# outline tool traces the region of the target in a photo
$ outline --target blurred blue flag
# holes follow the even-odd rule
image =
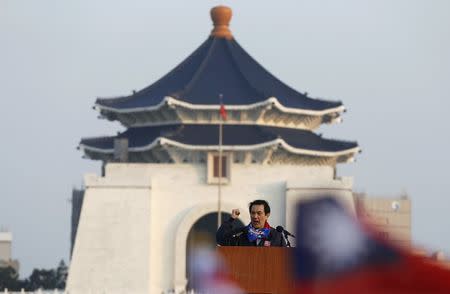
[[[421,257],[399,248],[377,237],[377,233],[361,223],[353,216],[333,197],[329,196],[306,202],[300,203],[297,208],[296,233],[297,237],[294,264],[296,284],[296,293],[450,293],[450,271]]]

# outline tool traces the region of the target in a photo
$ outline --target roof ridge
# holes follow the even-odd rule
[[[147,87],[137,92],[138,93],[146,94],[148,92],[167,77],[168,77],[174,72],[182,65],[186,63],[191,60],[202,47],[207,46],[208,41],[209,43],[209,38],[208,38],[196,49],[186,58],[184,59],[168,72],[155,82]],[[165,94],[169,96],[170,93]]]
[[[312,99],[313,101],[313,98],[307,96],[295,89],[291,87],[282,81],[273,74],[260,63],[247,52],[237,41],[235,41],[235,45],[240,49],[243,54],[247,55],[249,59],[250,60],[256,64],[260,69],[266,73],[272,78],[284,86],[300,94],[306,98],[308,99]]]
[[[201,74],[203,70],[206,66],[212,54],[214,48],[218,42],[217,43],[217,38],[213,37],[209,37],[212,38],[212,42],[205,57],[198,68],[197,69],[191,79],[179,93],[181,94],[184,93],[188,92],[193,86]]]
[[[271,96],[265,95],[265,93],[262,93],[254,86],[243,72],[241,68],[236,60],[236,58],[231,47],[231,43],[234,41],[236,43],[237,43],[234,39],[226,43],[226,47],[229,54],[230,54],[233,65],[238,71],[239,73],[247,83],[256,93],[260,95],[264,98],[268,98]]]

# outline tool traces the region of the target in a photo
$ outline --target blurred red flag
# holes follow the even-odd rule
[[[420,293],[450,293],[450,272],[446,269],[438,265],[427,262],[424,258],[412,256],[403,256],[403,260],[389,265],[366,266],[357,270],[339,275],[329,278],[298,282],[295,293],[310,294],[326,293],[347,294],[365,293],[369,294]]]
[[[443,265],[422,256],[416,255],[406,249],[398,248],[394,245],[378,238],[374,232],[365,228],[354,218],[333,198],[322,198],[317,200],[299,204],[297,211],[297,241],[295,253],[295,269],[296,285],[294,293],[310,294],[323,293],[349,294],[364,293],[372,294],[377,293],[450,293],[450,270]]]
[[[225,107],[223,103],[221,103],[219,112],[221,117],[222,117],[223,120],[226,120],[227,118],[227,113]]]

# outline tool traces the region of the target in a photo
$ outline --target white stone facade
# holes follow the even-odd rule
[[[189,231],[197,220],[209,213],[217,212],[217,185],[207,183],[207,171],[206,164],[148,164],[109,163],[106,166],[104,178],[94,175],[86,175],[85,180],[86,191],[66,289],[72,294],[85,293],[91,289],[101,289],[108,293],[160,293],[172,289],[178,292],[184,291],[186,282],[186,243]],[[282,225],[290,231],[295,231],[294,224],[295,204],[300,200],[327,194],[338,195],[353,211],[352,178],[334,178],[334,168],[329,166],[270,165],[251,164],[232,164],[230,182],[222,187],[222,210],[229,213],[233,207],[242,210],[241,218],[244,223],[249,223],[248,202],[260,198],[269,201],[272,211],[269,221],[272,226]]]

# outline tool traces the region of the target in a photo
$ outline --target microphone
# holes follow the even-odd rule
[[[286,234],[284,235],[286,236],[290,236],[294,238],[295,238],[295,236],[286,230],[281,226],[277,226],[276,229],[278,232]]]
[[[231,232],[233,237],[238,237],[244,233],[246,231],[247,227],[245,226],[243,227],[242,227],[232,230],[232,232]]]
[[[243,227],[234,228],[228,232],[223,236],[226,238],[233,238],[238,237],[244,233],[246,233],[245,232],[247,228],[246,226],[241,226]]]
[[[238,246],[239,244],[239,239],[238,237],[245,233],[246,229],[245,225],[244,227],[234,228],[225,232],[224,231],[222,227],[216,232],[216,243],[222,246]]]

